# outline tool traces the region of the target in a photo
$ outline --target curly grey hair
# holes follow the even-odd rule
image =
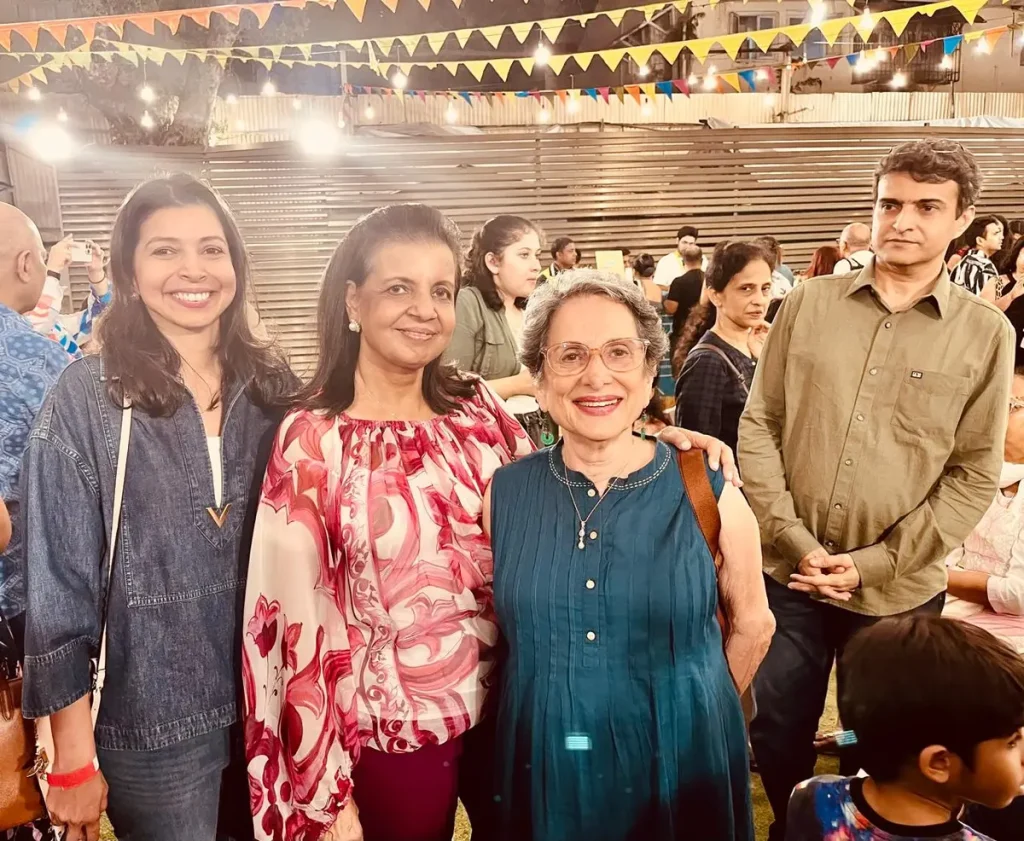
[[[536,289],[530,297],[525,313],[520,353],[520,360],[535,378],[541,378],[543,369],[543,351],[547,347],[550,324],[556,312],[568,300],[583,296],[600,296],[622,304],[631,312],[636,323],[638,337],[649,342],[646,357],[646,366],[652,376],[667,352],[669,341],[656,310],[636,285],[628,282],[612,272],[589,269],[576,269],[561,274]]]

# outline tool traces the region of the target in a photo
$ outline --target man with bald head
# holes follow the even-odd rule
[[[839,275],[859,271],[869,264],[874,255],[870,248],[871,240],[871,229],[869,225],[862,223],[852,223],[843,230],[839,240],[839,248],[842,259],[837,262],[833,273]]]
[[[10,205],[0,204],[0,497],[10,512],[15,531],[6,553],[0,555],[0,612],[10,619],[24,612],[22,569],[15,562],[19,540],[17,510],[19,477],[22,458],[34,423],[47,393],[69,361],[69,357],[59,345],[35,331],[24,315],[33,309],[39,300],[46,277],[46,253],[37,228],[25,214]]]

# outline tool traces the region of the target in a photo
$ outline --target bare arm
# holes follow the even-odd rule
[[[3,500],[0,500],[0,553],[5,550],[10,540],[12,532],[12,528],[9,514]]]
[[[724,487],[718,505],[721,521],[720,546],[723,558],[719,579],[723,611],[728,619],[729,633],[725,649],[730,671],[740,693],[746,690],[768,650],[775,627],[775,620],[769,608],[762,572],[761,543],[757,520],[740,491],[728,484]]]
[[[663,304],[665,312],[670,315],[674,315],[677,311],[679,305],[677,301],[670,299],[666,299]]]
[[[98,841],[101,813],[107,809],[107,783],[100,772],[83,784],[72,788],[51,787],[45,800],[54,824],[67,826],[70,838],[79,837],[88,841]],[[55,773],[71,773],[89,765],[96,757],[90,696],[86,695],[50,716],[49,721],[54,747],[54,753],[51,771]]]
[[[486,381],[488,386],[501,398],[505,400],[516,395],[535,395],[535,383],[527,369],[523,368],[520,373],[512,376]]]
[[[991,604],[988,597],[988,582],[990,575],[985,572],[950,569],[948,573],[948,585],[947,590],[949,595],[973,603],[982,605],[991,609]]]

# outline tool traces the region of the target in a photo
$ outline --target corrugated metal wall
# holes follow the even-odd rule
[[[341,157],[321,163],[297,156],[291,143],[247,149],[214,149],[203,160],[197,153],[118,149],[89,157],[60,172],[61,204],[67,229],[105,241],[117,206],[134,182],[155,171],[175,168],[201,172],[220,190],[236,214],[252,254],[261,309],[302,372],[314,357],[314,316],[319,279],[333,249],[357,218],[376,207],[392,202],[427,202],[450,214],[467,236],[488,217],[504,212],[526,215],[542,225],[550,238],[571,234],[590,263],[596,249],[626,247],[660,256],[674,246],[674,232],[684,221],[700,226],[702,244],[709,247],[723,238],[773,234],[785,245],[789,264],[802,269],[817,246],[834,240],[847,222],[870,217],[872,168],[895,143],[928,135],[955,137],[977,154],[988,178],[982,207],[1016,217],[1024,203],[1024,134],[1012,131],[857,126],[848,128],[786,127],[731,130],[677,129],[671,132],[618,134],[488,135],[469,137],[351,138]]]

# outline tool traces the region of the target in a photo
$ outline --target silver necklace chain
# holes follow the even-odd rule
[[[587,524],[593,516],[597,509],[608,495],[615,485],[618,480],[617,476],[613,477],[608,484],[589,513],[586,518],[584,518],[576,502],[568,476],[567,467],[565,463],[563,453],[563,472],[566,484],[573,507],[580,522],[577,547],[581,550],[585,550],[586,546],[585,541]],[[628,459],[623,464],[622,468],[619,472],[625,469]]]

